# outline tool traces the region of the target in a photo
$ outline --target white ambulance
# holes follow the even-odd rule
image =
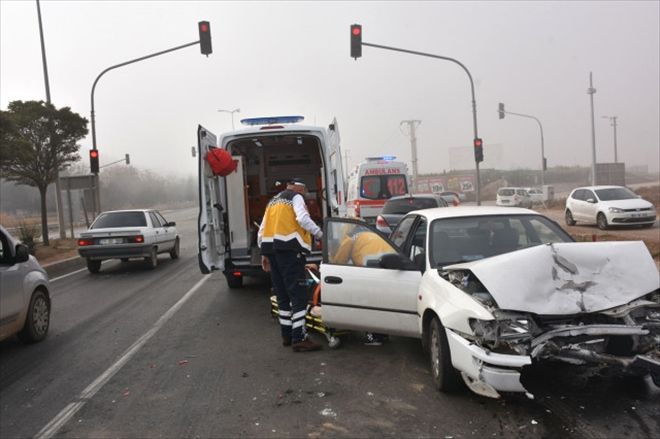
[[[395,156],[385,156],[381,157],[369,157],[363,162],[356,166],[348,178],[346,207],[348,217],[360,218],[369,223],[375,223],[377,217],[380,213],[386,201],[393,196],[406,194],[409,190],[410,180],[406,163],[395,160]]]
[[[218,137],[202,126],[198,126],[199,211],[198,226],[200,271],[206,274],[214,270],[222,270],[230,288],[238,288],[242,286],[244,276],[262,275],[260,251],[257,245],[257,233],[267,205],[271,198],[285,188],[284,183],[292,177],[298,177],[305,180],[307,188],[306,203],[312,219],[319,225],[323,225],[323,219],[329,216],[345,216],[344,185],[338,126],[335,119],[327,128],[302,125],[303,116],[286,116],[246,119],[240,121],[248,127],[226,133]],[[236,170],[225,177],[214,176],[206,157],[213,148],[224,148],[237,162]],[[308,262],[318,262],[322,257],[320,247],[316,244],[308,258]]]

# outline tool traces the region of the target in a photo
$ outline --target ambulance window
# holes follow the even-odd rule
[[[406,177],[403,175],[391,175],[384,177],[388,179],[387,180],[387,186],[390,196],[403,195],[407,193]]]
[[[361,197],[369,199],[380,199],[379,195],[381,194],[381,176],[366,176],[361,178]]]

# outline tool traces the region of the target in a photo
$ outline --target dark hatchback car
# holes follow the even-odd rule
[[[447,207],[448,204],[441,194],[416,194],[412,195],[408,195],[396,196],[389,199],[385,204],[381,213],[376,220],[376,228],[382,233],[387,236],[394,230],[401,218],[411,211],[439,207]]]

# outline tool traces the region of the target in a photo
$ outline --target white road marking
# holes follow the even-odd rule
[[[56,281],[70,276],[84,271],[87,271],[87,268],[82,268],[66,274],[50,279],[50,282],[54,282]],[[105,260],[101,262],[103,264],[107,262],[110,262],[110,260]]]
[[[59,430],[63,426],[120,370],[140,349],[192,296],[211,276],[207,275],[199,281],[178,301],[164,314],[160,317],[153,327],[142,336],[120,356],[118,360],[113,364],[80,393],[74,402],[70,403],[61,411],[44,427],[35,435],[35,439],[47,439],[53,437]]]

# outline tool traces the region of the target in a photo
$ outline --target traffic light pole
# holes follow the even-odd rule
[[[541,141],[541,159],[542,157],[541,166],[541,185],[543,186],[545,183],[545,177],[544,179],[546,165],[545,161],[544,148],[544,141],[543,130],[542,125],[539,119],[533,116],[529,115],[511,112],[505,111],[500,111],[505,114],[518,116],[528,118],[535,120],[538,124],[540,129]]]
[[[478,138],[477,118],[476,107],[476,102],[474,84],[472,76],[468,69],[458,60],[448,57],[432,54],[387,46],[363,42],[360,45],[371,47],[405,53],[421,56],[444,60],[453,62],[459,65],[467,74],[470,82],[472,102],[474,139]],[[481,201],[480,190],[481,186],[480,181],[480,177],[479,162],[475,160],[476,168],[477,188],[476,199],[477,205],[481,205]]]
[[[193,42],[158,52],[134,59],[109,67],[104,70],[96,77],[91,90],[91,118],[92,140],[92,149],[97,150],[95,119],[95,98],[94,100],[96,86],[101,77],[106,73],[117,68],[131,64],[168,53],[195,45],[200,44],[200,40]],[[95,194],[97,214],[101,212],[100,205],[100,194],[98,174],[96,174],[96,182],[97,182]]]

